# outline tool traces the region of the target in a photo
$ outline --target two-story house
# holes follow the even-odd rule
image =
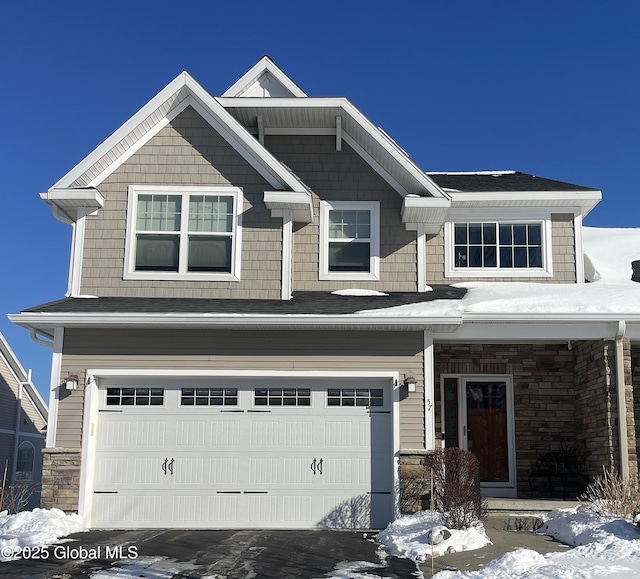
[[[43,463],[42,450],[45,445],[48,409],[31,379],[31,372],[25,370],[3,335],[0,334],[0,474],[3,485],[1,510],[11,510],[33,508],[40,505],[40,487]]]
[[[214,97],[184,72],[40,197],[73,229],[68,296],[10,317],[53,347],[50,416],[45,462],[49,478],[44,490],[45,505],[79,511],[91,528],[383,527],[399,513],[399,490],[425,452],[447,445],[471,449],[481,460],[481,487],[488,496],[529,497],[528,474],[542,454],[563,444],[584,448],[590,475],[612,461],[626,472],[636,470],[629,336],[640,339],[638,327],[617,315],[542,312],[521,307],[541,287],[583,285],[582,219],[602,198],[598,190],[511,171],[479,173],[426,173],[346,98],[310,98],[266,56],[220,97]],[[466,300],[478,290],[459,286],[474,281],[513,283],[517,307],[465,309]],[[619,414],[629,421],[619,430]]]

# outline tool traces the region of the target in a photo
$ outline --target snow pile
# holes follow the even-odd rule
[[[22,547],[30,547],[43,546],[55,543],[60,538],[70,534],[87,530],[78,514],[68,515],[58,509],[49,510],[36,508],[32,511],[24,511],[10,516],[7,511],[0,512],[0,549],[14,549]]]
[[[528,549],[518,549],[492,561],[477,571],[465,572],[456,572],[444,571],[437,574],[438,579],[468,578],[473,579],[510,579],[529,578],[568,579],[625,578],[640,577],[640,532],[636,526],[630,522],[610,517],[601,517],[593,513],[585,504],[578,507],[551,512],[541,531],[567,544],[579,546],[566,552],[560,552],[543,555]]]
[[[356,288],[346,289],[333,291],[331,292],[333,295],[348,296],[388,296],[388,294],[381,291]]]
[[[587,263],[591,263],[595,271],[590,281],[600,281],[606,283],[628,283],[635,284],[631,280],[632,271],[631,262],[640,259],[640,228],[603,228],[583,227],[583,239],[585,259],[585,274],[589,275]]]
[[[448,529],[450,536],[437,544],[431,545],[429,539],[431,534],[436,535],[441,533],[445,528],[441,522],[440,514],[436,512],[424,511],[401,517],[393,522],[384,530],[379,533],[376,538],[390,555],[410,559],[421,562],[432,556],[439,556],[449,552],[455,552],[478,549],[490,543],[481,524],[476,527],[462,530]]]

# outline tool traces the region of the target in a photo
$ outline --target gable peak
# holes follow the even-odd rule
[[[282,97],[286,98],[291,97],[306,97],[307,95],[273,62],[269,56],[265,55],[248,71],[221,96],[226,97]]]

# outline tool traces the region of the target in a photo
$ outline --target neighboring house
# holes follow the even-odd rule
[[[1,333],[0,336],[0,478],[5,480],[5,493],[2,508],[6,509],[11,499],[11,495],[17,493],[17,487],[23,483],[29,486],[29,491],[23,496],[28,497],[25,507],[29,509],[39,506],[40,498],[40,484],[42,476],[42,453],[45,443],[48,410],[47,406],[31,381],[31,373],[25,371]]]
[[[41,197],[73,230],[68,296],[9,317],[53,346],[50,421],[44,462],[51,476],[44,488],[45,505],[79,511],[91,528],[383,527],[399,513],[400,489],[420,473],[421,458],[435,447],[458,446],[472,450],[481,460],[481,487],[488,496],[531,497],[530,475],[549,451],[576,447],[586,452],[585,474],[594,475],[611,464],[635,476],[637,469],[632,379],[639,372],[640,308],[604,310],[597,305],[598,284],[585,284],[581,220],[601,199],[601,191],[517,172],[426,173],[345,98],[310,98],[266,56],[217,99],[184,72]]]

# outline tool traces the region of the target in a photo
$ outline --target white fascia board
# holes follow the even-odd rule
[[[295,99],[297,98],[273,98],[239,97],[237,98],[221,98],[217,99],[223,107],[236,108],[248,107],[291,108],[339,108],[356,123],[360,126],[406,170],[427,191],[435,197],[448,198],[447,194],[423,171],[414,163],[398,145],[376,126],[347,99],[343,97],[332,97],[326,98],[318,97]],[[347,134],[343,122],[343,132]]]
[[[94,188],[70,189],[64,189],[54,188],[40,194],[40,198],[52,208],[56,217],[59,218],[61,213],[64,221],[69,220],[73,222],[86,215],[103,207],[105,200],[101,193]]]
[[[129,134],[145,123],[150,116],[173,97],[177,96],[186,83],[187,72],[183,72],[172,81],[144,106],[130,118],[78,164],[49,189],[64,189],[70,186],[109,151],[115,147]],[[148,126],[143,131],[150,130]]]
[[[88,314],[58,313],[23,313],[7,315],[13,323],[27,328],[76,327],[171,327],[259,329],[279,328],[284,329],[325,328],[329,329],[333,327],[359,329],[424,330],[437,326],[447,326],[451,329],[461,323],[460,316],[445,316],[435,317],[352,314],[328,316],[307,314],[294,315],[194,314],[153,314],[143,313],[129,314],[107,313]]]
[[[472,207],[476,205],[483,207],[489,205],[499,207],[579,207],[583,215],[587,215],[603,197],[600,190],[576,191],[507,191],[485,192],[464,192],[447,190],[452,202],[452,207]]]
[[[4,358],[18,381],[23,382],[27,382],[27,374],[15,354],[2,334],[0,332],[0,354]]]
[[[613,316],[610,320],[571,321],[561,320],[497,322],[473,322],[465,321],[452,333],[443,333],[434,327],[434,340],[461,343],[473,342],[490,343],[519,342],[523,343],[551,341],[560,342],[575,340],[581,340],[614,339],[618,326],[618,320]],[[635,337],[640,339],[640,322],[627,327],[635,327]],[[627,330],[627,337],[632,337]]]
[[[411,195],[404,197],[402,207],[402,219],[403,223],[422,223],[426,225],[435,225],[439,228],[444,222],[452,202],[447,198],[418,197]]]
[[[268,73],[272,76],[286,89],[291,93],[293,97],[308,97],[268,56],[264,56],[222,95],[224,97],[241,97],[245,90],[259,79],[263,74]]]
[[[311,194],[305,191],[264,191],[264,204],[272,211],[291,211],[291,215],[294,222],[310,223],[313,219],[313,206]]]

